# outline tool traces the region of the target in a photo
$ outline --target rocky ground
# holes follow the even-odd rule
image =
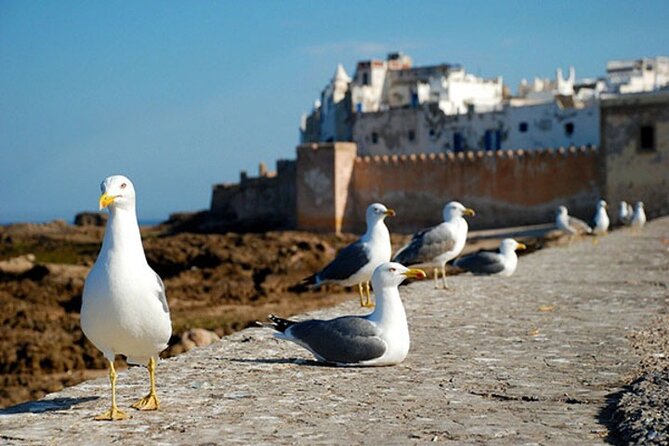
[[[163,277],[173,320],[174,335],[169,349],[163,355],[170,356],[243,328],[270,312],[291,314],[337,303],[352,296],[335,289],[315,292],[296,291],[294,286],[333,256],[338,248],[352,240],[353,236],[320,236],[297,232],[272,232],[264,234],[182,234],[170,235],[169,228],[155,227],[143,229],[147,257],[153,268]],[[84,337],[79,325],[79,312],[84,279],[99,250],[103,228],[92,226],[79,227],[59,222],[46,224],[20,224],[0,228],[0,407],[36,398],[96,375],[106,367],[102,356]],[[119,358],[119,368],[125,365]]]
[[[158,412],[142,413],[129,409],[132,419],[116,423],[95,423],[90,418],[109,406],[109,385],[105,378],[88,381],[40,400],[0,410],[0,437],[5,444],[92,443],[216,444],[221,443],[285,444],[343,443],[411,444],[429,442],[452,444],[596,444],[613,443],[666,444],[666,409],[669,396],[666,380],[669,248],[669,218],[653,221],[639,235],[620,230],[594,244],[588,238],[556,249],[546,249],[522,258],[517,273],[511,278],[485,278],[462,275],[450,278],[451,291],[434,290],[431,281],[414,283],[402,288],[412,339],[412,350],[403,364],[382,368],[340,368],[316,365],[304,348],[273,339],[269,329],[252,328],[227,336],[218,342],[160,362],[158,369],[159,393],[164,404]],[[119,405],[124,409],[147,389],[147,376],[144,368],[133,368],[119,374]],[[328,317],[362,311],[351,298],[338,306],[313,312],[311,316]]]

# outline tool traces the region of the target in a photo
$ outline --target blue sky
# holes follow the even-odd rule
[[[105,1],[57,1],[1,0],[0,5],[0,222],[72,219],[76,212],[96,209],[100,181],[110,174],[123,173],[132,179],[138,192],[138,209],[140,220],[165,219],[170,212],[207,209],[213,183],[238,181],[240,169],[255,175],[259,161],[273,169],[277,158],[294,158],[300,118],[312,105],[340,62],[351,75],[358,59],[384,58],[387,52],[399,50],[411,55],[415,64],[462,63],[468,71],[487,77],[501,76],[514,90],[522,77],[552,77],[556,67],[575,66],[577,78],[603,76],[607,59],[669,55],[669,7],[665,1],[562,1],[558,2],[438,1]]]

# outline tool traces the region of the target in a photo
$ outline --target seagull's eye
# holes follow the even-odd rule
[[[395,272],[396,270],[396,268],[392,267],[390,269],[389,267],[389,272]]]
[[[126,183],[122,183],[120,187],[122,189],[126,188],[127,186],[127,184]]]

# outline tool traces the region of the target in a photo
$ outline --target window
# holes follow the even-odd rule
[[[362,74],[362,84],[365,85],[369,85],[369,83],[368,72],[367,74],[366,72]]]
[[[519,132],[524,133],[528,131],[528,123],[526,122],[520,122],[519,125],[518,130],[519,128]]]
[[[375,132],[373,132],[371,136],[372,142],[373,144],[377,144],[378,142],[378,134]]]
[[[409,130],[408,133],[408,140],[411,141],[415,141],[415,131],[413,130]]]
[[[459,152],[463,151],[464,147],[464,139],[462,134],[458,132],[455,132],[453,136],[453,148],[455,152]]]
[[[501,130],[497,129],[490,129],[485,131],[484,138],[484,148],[486,151],[497,150],[501,150]]]
[[[570,122],[566,122],[564,126],[565,132],[567,136],[572,136],[575,128],[574,123]]]
[[[655,140],[655,127],[652,125],[645,125],[640,127],[640,140],[639,151],[644,152],[652,152],[656,151]]]

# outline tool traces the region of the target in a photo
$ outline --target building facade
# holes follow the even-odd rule
[[[414,68],[409,57],[400,53],[393,53],[385,60],[360,61],[352,78],[339,65],[331,82],[325,88],[311,113],[303,118],[301,129],[301,143],[344,141],[356,142],[360,156],[453,152],[473,150],[532,150],[547,147],[598,146],[600,134],[599,97],[606,92],[625,93],[636,91],[653,91],[669,85],[669,58],[661,57],[631,61],[609,61],[606,78],[577,80],[573,66],[565,77],[559,68],[553,80],[536,78],[531,82],[522,80],[516,96],[511,96],[501,78],[485,79],[469,74],[460,65],[444,64]]]

